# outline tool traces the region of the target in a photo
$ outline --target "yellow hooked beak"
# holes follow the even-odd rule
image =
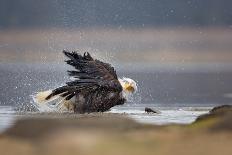
[[[133,86],[131,84],[127,83],[124,85],[124,88],[126,91],[131,92],[133,93],[135,90]]]

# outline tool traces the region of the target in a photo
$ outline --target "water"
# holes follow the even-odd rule
[[[130,69],[131,67],[121,67],[117,69],[119,77],[128,77],[133,79],[138,83],[139,95],[138,93],[135,102],[139,104],[150,103],[158,103],[175,105],[176,104],[190,105],[188,104],[212,104],[216,105],[227,104],[232,104],[232,89],[231,85],[232,77],[232,71],[204,71],[187,72],[163,71],[162,68],[155,70],[148,70],[142,73],[139,68],[137,72]],[[31,101],[31,95],[38,91],[56,88],[66,83],[65,82],[70,80],[67,75],[66,70],[71,68],[63,64],[44,63],[46,64],[37,63],[0,63],[0,93],[0,105],[17,105],[24,104],[28,105]],[[119,69],[123,68],[123,70]]]
[[[112,110],[106,113],[108,113],[125,114],[132,119],[133,119],[138,122],[152,124],[161,125],[173,123],[182,124],[188,124],[193,122],[198,116],[206,113],[209,111],[210,107],[197,107],[199,108],[193,107],[157,107],[153,105],[155,104],[145,104],[143,105],[127,105],[115,107],[111,109]],[[33,116],[33,112],[20,112],[20,116],[18,115],[17,111],[15,111],[13,107],[9,106],[0,106],[0,132],[2,132],[13,125],[18,118],[22,116],[25,115],[25,116],[29,114]],[[161,112],[158,114],[149,114],[144,112],[144,108],[145,106],[150,107],[154,109],[158,110]],[[38,115],[38,112],[34,112],[35,116]]]
[[[8,128],[13,125],[16,119],[15,111],[14,111],[12,107],[8,106],[0,106],[0,132],[2,132]]]
[[[232,86],[231,88],[232,73],[228,71],[194,72],[177,72],[157,70],[152,70],[144,72],[139,71],[137,72],[124,67],[123,70],[118,70],[119,76],[129,77],[137,81],[139,91],[131,102],[121,106],[112,108],[111,113],[126,113],[131,118],[141,123],[160,124],[178,123],[179,124],[188,124],[192,122],[200,115],[206,113],[215,106],[232,103]],[[14,109],[20,109],[22,114],[33,113],[34,109],[33,104],[32,95],[38,91],[56,88],[70,79],[66,74],[66,71],[69,67],[65,65],[48,63],[44,64],[28,63],[1,63],[0,68],[0,81],[1,79],[0,88],[0,132],[11,126],[18,117],[17,113]],[[161,111],[161,114],[148,114],[143,111],[146,106]]]
[[[137,122],[144,123],[160,125],[168,124],[172,123],[177,124],[189,124],[195,121],[196,118],[201,115],[204,114],[208,113],[208,111],[212,108],[210,107],[182,107],[184,106],[176,107],[172,107],[174,106],[168,107],[161,107],[157,105],[151,104],[146,104],[142,106],[141,105],[137,106],[132,106],[134,105],[129,106],[125,106],[112,108],[113,109],[109,112],[115,113],[119,113],[119,114],[123,113],[128,114],[129,117],[137,121]],[[144,112],[144,107],[149,107],[156,110],[160,112],[161,113],[153,114],[149,114]]]

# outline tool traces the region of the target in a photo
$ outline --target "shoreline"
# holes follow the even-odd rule
[[[226,107],[222,106],[219,108],[215,108],[208,114],[202,115],[200,119],[189,125],[182,125],[174,124],[158,126],[138,123],[128,118],[123,115],[103,113],[91,114],[78,116],[73,114],[69,115],[65,118],[46,118],[46,115],[43,115],[39,118],[29,118],[18,120],[15,125],[0,135],[0,152],[4,154],[8,153],[9,154],[21,153],[25,155],[32,154],[41,154],[41,152],[47,154],[103,154],[145,154],[149,153],[160,154],[210,154],[231,154],[232,136],[232,126],[231,122],[232,116],[232,106]]]

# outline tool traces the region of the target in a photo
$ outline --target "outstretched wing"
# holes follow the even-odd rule
[[[109,64],[98,60],[93,59],[89,53],[87,51],[83,56],[75,52],[69,52],[65,50],[62,52],[70,59],[65,61],[70,65],[74,67],[75,67],[76,70],[74,70],[68,71],[69,76],[73,76],[76,80],[69,82],[67,82],[65,86],[57,88],[58,89],[53,90],[51,94],[46,98],[47,100],[54,96],[59,94],[67,100],[71,99],[73,96],[79,93],[90,93],[101,89],[102,90],[109,90],[117,92],[121,92],[122,91],[122,87],[119,81],[118,80],[116,72],[113,67]]]

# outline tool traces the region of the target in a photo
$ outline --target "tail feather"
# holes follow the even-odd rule
[[[45,103],[54,99],[56,99],[54,97],[49,99],[46,98],[52,93],[52,90],[48,90],[46,91],[38,92],[35,96],[34,98],[36,103],[40,104]]]
[[[46,91],[38,92],[33,98],[36,104],[36,105],[40,111],[62,111],[60,112],[67,111],[73,111],[73,102],[72,100],[68,100],[68,102],[65,98],[65,93],[58,94],[54,96],[50,97],[53,92],[52,90],[48,90]],[[73,96],[68,95],[68,96],[70,99],[74,96],[71,94]]]

